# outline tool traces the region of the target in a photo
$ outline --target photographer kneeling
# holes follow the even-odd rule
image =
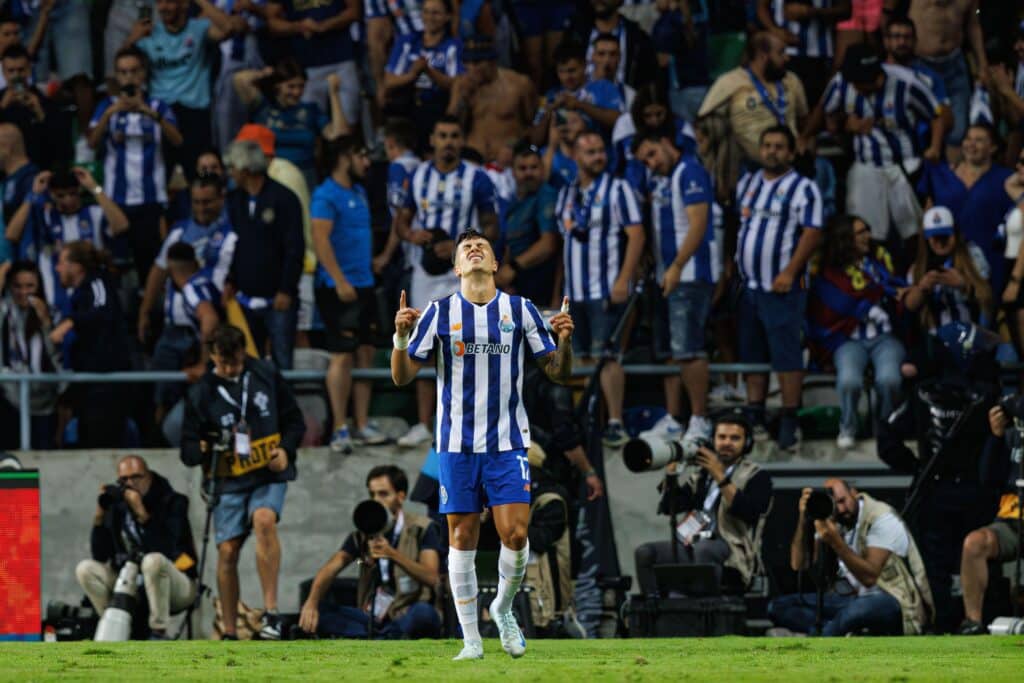
[[[988,562],[1007,563],[1018,556],[1022,529],[1018,493],[1015,487],[1019,465],[1011,460],[1008,444],[1019,444],[1022,437],[1004,408],[1000,405],[992,407],[988,414],[992,434],[986,454],[988,459],[983,465],[984,481],[1002,489],[996,518],[991,524],[970,532],[964,539],[960,573],[965,617],[958,630],[960,635],[983,635],[989,633],[982,623],[982,608],[989,577]],[[1018,397],[1013,407],[1019,413],[1024,406]],[[1019,575],[1016,579],[1018,586],[1020,581]]]
[[[824,483],[830,502],[823,492],[816,492],[826,505],[823,512],[815,501],[808,505],[815,491],[805,487],[799,502],[799,517],[790,550],[790,564],[794,571],[806,571],[812,559],[825,561],[822,554],[831,551],[838,560],[838,578],[824,596],[821,617],[822,623],[821,636],[841,636],[867,629],[874,635],[910,635],[923,633],[935,610],[923,562],[913,539],[902,520],[891,506],[858,491],[841,479],[831,478]],[[768,616],[771,621],[789,631],[812,634],[816,632],[816,593],[801,593],[777,597],[768,604]],[[824,582],[820,575],[815,581]],[[830,574],[827,569],[819,574]]]
[[[90,543],[92,558],[81,561],[76,568],[76,578],[98,614],[102,614],[110,603],[118,573],[127,561],[139,562],[150,610],[149,623],[151,639],[164,640],[170,613],[186,609],[196,597],[196,554],[188,518],[188,497],[174,491],[165,478],[148,469],[146,462],[139,456],[127,456],[119,461],[117,469],[117,485],[103,485],[93,521]]]
[[[637,580],[643,593],[650,595],[658,593],[653,568],[657,564],[707,564],[718,568],[727,567],[737,570],[744,585],[750,582],[757,563],[755,532],[760,518],[768,512],[772,498],[772,482],[769,474],[745,459],[751,448],[753,439],[752,428],[745,418],[734,412],[716,419],[713,434],[713,451],[703,445],[698,449],[694,462],[698,466],[691,471],[682,485],[678,484],[677,463],[673,462],[666,467],[666,478],[661,487],[662,497],[658,510],[659,514],[670,514],[674,511],[685,516],[676,533],[681,537],[676,558],[671,541],[645,543],[635,550]]]
[[[218,555],[217,577],[223,620],[223,640],[237,640],[236,630],[239,584],[237,565],[241,547],[251,531],[256,535],[256,560],[265,606],[259,637],[275,640],[280,638],[280,618],[277,613],[277,594],[281,549],[277,531],[288,483],[296,478],[296,453],[305,431],[304,419],[289,385],[270,363],[246,357],[244,333],[233,325],[219,325],[207,339],[212,366],[188,392],[182,430],[181,461],[188,466],[200,465],[212,480],[215,497],[213,519]]]
[[[364,638],[369,635],[370,618],[374,619],[374,638],[430,638],[439,636],[441,618],[434,604],[435,590],[439,582],[440,538],[437,527],[429,518],[404,511],[403,506],[408,490],[408,479],[401,469],[390,464],[372,468],[367,476],[366,484],[370,498],[388,509],[388,525],[378,534],[370,535],[358,530],[349,534],[340,548],[317,573],[301,611],[299,625],[306,633],[324,636]],[[353,561],[359,561],[357,608],[321,603],[335,577]]]

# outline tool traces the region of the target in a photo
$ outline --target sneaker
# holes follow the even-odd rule
[[[358,444],[371,446],[387,444],[391,440],[373,424],[371,423],[362,429],[355,430],[352,435],[353,440]]]
[[[609,421],[603,433],[602,439],[604,446],[611,448],[621,448],[629,439],[620,421]]]
[[[691,416],[686,432],[682,440],[684,448],[695,443],[699,439],[710,439],[712,434],[712,423],[706,416]]]
[[[644,432],[644,436],[659,438],[667,440],[677,440],[682,435],[683,431],[682,426],[671,415],[667,414],[659,419],[650,429]]]
[[[957,631],[958,635],[986,635],[989,633],[981,623],[965,618],[961,623]]]
[[[781,420],[778,434],[777,443],[780,450],[792,452],[798,449],[801,438],[801,433],[799,427],[799,422],[795,416],[784,416]]]
[[[850,450],[855,446],[856,440],[854,436],[846,433],[840,432],[837,438],[837,447],[841,450]]]
[[[421,423],[417,423],[404,435],[397,440],[397,445],[404,448],[412,448],[431,443],[433,436],[429,429]]]
[[[715,386],[709,393],[709,401],[713,403],[741,403],[745,401],[745,391],[729,383],[725,383]]]
[[[349,430],[346,425],[336,429],[332,435],[329,447],[331,452],[337,454],[351,454],[353,450],[353,441]]]
[[[474,641],[465,641],[462,649],[459,654],[453,657],[453,661],[479,660],[484,658],[483,644],[479,639]]]
[[[497,598],[490,603],[489,610],[491,617],[498,628],[502,647],[511,657],[516,658],[521,657],[526,651],[526,641],[511,609],[503,613],[496,611]]]
[[[264,612],[261,618],[261,627],[259,633],[260,638],[264,640],[281,640],[281,619],[280,615],[276,613]]]

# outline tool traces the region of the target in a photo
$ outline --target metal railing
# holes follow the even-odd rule
[[[105,373],[0,373],[0,383],[17,383],[19,400],[20,450],[31,449],[31,422],[30,385],[34,383],[47,384],[76,384],[95,383],[118,384],[136,384],[162,382],[184,382],[186,378],[185,372],[167,371],[132,371]],[[673,365],[643,364],[623,366],[626,374],[640,376],[663,376],[679,373],[678,367]],[[711,365],[711,372],[716,374],[746,372],[769,372],[770,366],[759,364],[725,363]],[[288,370],[281,373],[290,382],[324,382],[326,370]],[[353,379],[391,380],[391,371],[386,368],[366,368],[352,370]],[[589,376],[594,371],[591,367],[579,365],[573,369],[573,377]],[[436,377],[433,369],[423,369],[417,377],[426,379]]]

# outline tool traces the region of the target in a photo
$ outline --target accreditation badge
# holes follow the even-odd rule
[[[250,428],[244,420],[238,423],[234,429],[234,439],[235,453],[240,460],[249,460],[252,451],[251,447]]]

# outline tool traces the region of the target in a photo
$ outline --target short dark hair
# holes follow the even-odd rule
[[[666,135],[666,131],[662,128],[649,128],[641,129],[634,137],[631,147],[632,151],[636,153],[644,142],[659,143],[668,142],[675,148],[675,144],[670,135]]]
[[[741,427],[744,432],[744,439],[747,440],[753,437],[753,428],[750,422],[741,409],[733,409],[725,412],[714,417],[713,422],[715,432],[720,425],[735,425]]]
[[[394,465],[379,465],[372,468],[368,473],[366,479],[366,485],[368,489],[371,480],[386,476],[397,493],[408,493],[408,478],[404,471],[400,468]]]
[[[565,39],[557,45],[554,51],[553,56],[556,66],[573,60],[577,60],[586,63],[586,48],[580,41],[571,39]]]
[[[208,340],[208,347],[210,351],[225,356],[235,356],[240,352],[244,352],[246,348],[246,339],[244,334],[241,329],[228,323],[222,323],[215,328]]]
[[[123,47],[116,52],[113,62],[116,66],[117,61],[125,57],[133,57],[140,61],[144,69],[148,72],[149,63],[147,55],[141,49],[134,45]]]
[[[398,118],[396,117],[388,120],[385,124],[384,129],[384,137],[393,139],[394,142],[405,149],[413,149],[417,143],[417,131],[412,121],[406,118]]]
[[[192,190],[212,187],[220,194],[224,192],[226,187],[225,181],[223,177],[215,174],[198,175],[191,181],[190,186]]]
[[[361,135],[352,134],[339,137],[334,140],[327,143],[324,153],[324,159],[328,173],[333,172],[340,158],[354,153],[361,149],[365,149],[366,145]]]
[[[195,251],[192,245],[183,241],[178,241],[168,247],[167,256],[167,262],[193,263],[197,262]]]
[[[0,60],[24,58],[30,60],[31,58],[29,53],[26,47],[18,42],[7,47],[0,56]]]
[[[440,125],[454,125],[459,127],[461,132],[463,129],[463,125],[459,118],[453,115],[445,114],[438,118],[434,123],[432,129],[432,133]]]
[[[611,42],[617,45],[619,44],[619,39],[614,35],[610,33],[605,32],[597,35],[591,42],[592,45],[596,45],[596,43],[601,42]]]
[[[901,14],[889,18],[886,27],[886,34],[894,26],[905,26],[910,28],[912,35],[916,36],[916,26],[911,17]]]
[[[759,136],[759,142],[762,143],[767,135],[774,134],[779,134],[786,138],[788,147],[792,151],[796,151],[796,138],[790,127],[778,124],[764,129]]]
[[[455,241],[455,247],[452,254],[452,262],[454,263],[458,252],[458,248],[460,244],[470,239],[481,239],[486,240],[493,253],[494,247],[489,238],[482,232],[474,228],[470,228],[458,235]]]
[[[53,169],[48,185],[50,189],[58,190],[79,189],[79,183],[77,179],[70,169],[66,167]]]

